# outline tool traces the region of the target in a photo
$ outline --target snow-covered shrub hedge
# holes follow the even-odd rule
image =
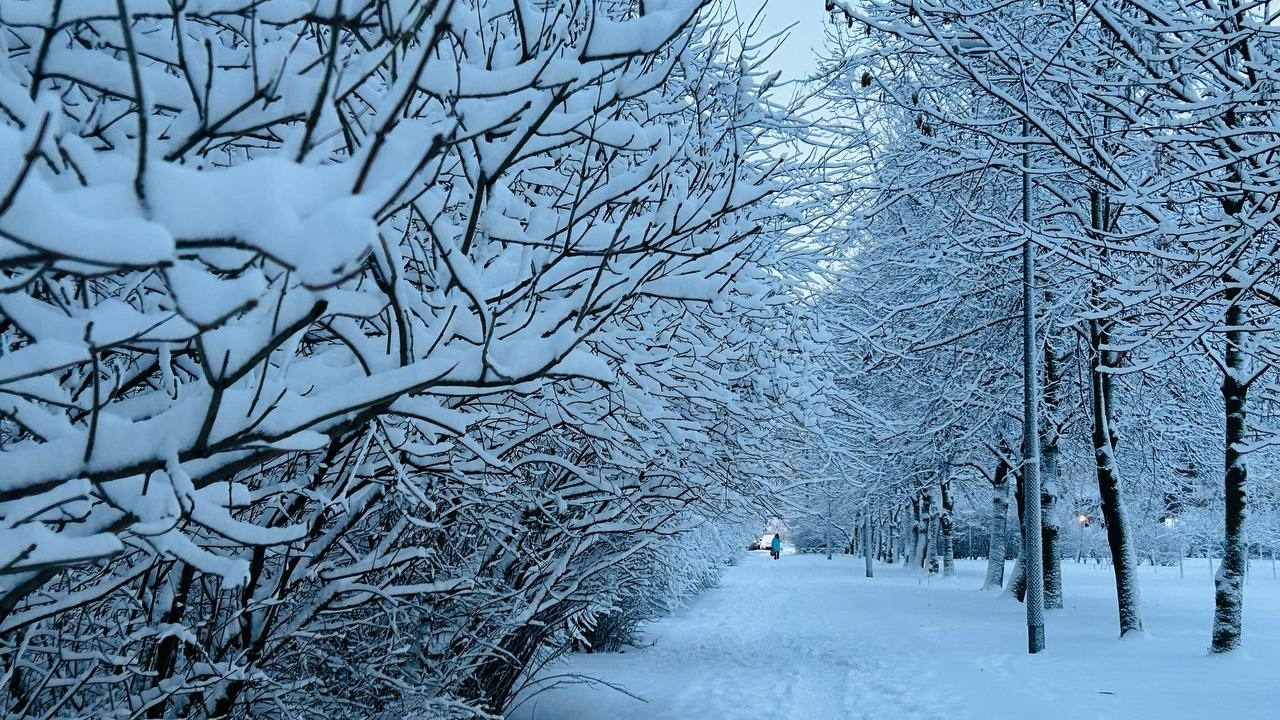
[[[717,584],[726,566],[735,562],[742,552],[740,539],[751,532],[736,524],[724,525],[712,522],[691,512],[681,521],[692,528],[660,540],[646,551],[640,561],[611,572],[612,592],[602,598],[601,609],[585,617],[586,626],[581,629],[580,647],[589,652],[613,652],[638,642],[638,633],[646,622],[668,615],[690,598]]]
[[[769,271],[771,165],[758,162],[756,123],[765,116],[751,64],[727,57],[725,29],[695,0],[241,0],[17,1],[0,3],[0,518],[0,667],[4,712],[15,717],[468,717],[498,711],[530,661],[560,647],[598,607],[608,570],[642,571],[645,554],[693,506],[728,507],[755,490],[766,444],[751,434],[799,416],[779,409],[813,395],[787,334],[746,331],[779,324],[785,283]]]

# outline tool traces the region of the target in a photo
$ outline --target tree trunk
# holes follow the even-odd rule
[[[920,557],[923,552],[922,541],[923,541],[920,502],[919,498],[911,498],[911,522],[910,533],[907,539],[909,543],[905,550],[904,567],[920,567]]]
[[[887,539],[885,545],[885,555],[884,562],[891,565],[897,562],[897,543],[899,542],[898,527],[898,519],[901,508],[894,508],[890,513],[888,522]]]
[[[1247,321],[1244,310],[1235,302],[1240,292],[1238,285],[1232,285],[1226,294],[1230,304],[1225,314],[1226,334],[1225,371],[1221,387],[1225,408],[1224,497],[1224,542],[1222,559],[1215,577],[1215,608],[1211,652],[1223,653],[1240,647],[1242,632],[1243,585],[1247,560],[1243,534],[1246,507],[1245,488],[1247,473],[1242,451],[1246,438],[1246,419],[1248,384],[1245,350],[1242,346],[1246,335],[1241,329]],[[1231,281],[1238,282],[1234,272]]]
[[[863,553],[865,565],[865,577],[872,578],[874,574],[873,569],[871,537],[872,528],[871,527],[870,514],[864,515],[862,531],[863,537]]]
[[[1113,376],[1106,370],[1115,364],[1114,353],[1106,349],[1110,339],[1107,325],[1095,319],[1089,323],[1091,352],[1091,399],[1093,419],[1092,437],[1102,513],[1105,523],[1117,593],[1118,612],[1121,638],[1131,632],[1139,632],[1143,629],[1139,588],[1136,575],[1136,555],[1131,536],[1115,454],[1118,438],[1113,425]],[[1102,198],[1095,192],[1092,196],[1092,212],[1094,228],[1102,228]]]
[[[162,626],[173,626],[180,622],[184,615],[196,568],[187,563],[182,563],[178,578],[177,587],[161,620]],[[154,686],[159,686],[171,677],[175,668],[179,646],[179,637],[176,633],[165,636],[158,645],[155,659],[152,668]],[[167,703],[156,703],[147,710],[146,717],[154,719],[163,717]]]
[[[888,524],[887,515],[878,520],[876,527],[876,543],[877,559],[884,563],[887,553],[887,534]]]
[[[881,528],[878,523],[871,521],[869,517],[867,520],[867,534],[866,540],[870,546],[870,550],[873,554],[873,559],[879,557],[881,538],[880,536]]]
[[[898,547],[900,542],[898,522],[898,515],[901,510],[895,509],[891,514],[890,521],[887,530],[887,538],[885,544],[885,552],[886,550],[885,562],[890,565],[895,564],[898,560]]]
[[[982,590],[999,590],[1003,587],[1006,553],[1007,517],[1009,508],[1008,489],[1008,480],[1009,466],[1004,460],[999,459],[992,480],[992,508],[987,572]]]
[[[940,523],[940,541],[942,553],[942,576],[947,577],[954,577],[955,573],[954,530],[954,503],[949,490],[949,482],[943,482],[940,487],[941,506]]]
[[[1061,372],[1050,338],[1045,342],[1044,363],[1044,387],[1045,419],[1040,437],[1041,449],[1041,522],[1044,607],[1059,609],[1063,607],[1063,597],[1060,540],[1060,528],[1057,507],[1059,488],[1059,441],[1060,435],[1055,419],[1060,396]]]
[[[914,544],[912,556],[913,566],[917,569],[925,571],[928,567],[928,555],[930,551],[930,519],[929,497],[926,493],[920,497],[916,503],[916,518],[914,536]]]
[[[1024,505],[1025,499],[1024,495],[1023,476],[1021,472],[1015,472],[1015,505],[1017,513],[1019,533],[1019,551],[1012,571],[1012,575],[1008,589],[1020,603],[1024,600],[1026,591],[1025,562],[1024,553],[1027,545],[1025,536]]]

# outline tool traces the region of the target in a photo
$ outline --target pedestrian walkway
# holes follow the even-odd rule
[[[1068,608],[1048,615],[1049,653],[1027,656],[1022,606],[1012,599],[979,591],[985,563],[960,561],[957,579],[930,578],[904,568],[877,565],[877,578],[865,579],[861,558],[788,555],[776,562],[760,551],[728,570],[721,586],[692,601],[687,609],[654,624],[646,634],[651,645],[618,654],[578,655],[543,674],[573,681],[591,677],[626,690],[626,694],[603,684],[570,684],[530,699],[511,713],[512,720],[999,720],[1172,720],[1211,717],[1254,720],[1273,717],[1280,671],[1280,582],[1265,576],[1247,590],[1248,650],[1235,658],[1206,656],[1213,589],[1206,574],[1179,580],[1177,568],[1142,568],[1150,636],[1134,641],[1117,641],[1108,568],[1067,562]]]

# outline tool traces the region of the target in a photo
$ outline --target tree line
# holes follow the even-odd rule
[[[816,134],[844,160],[825,176],[833,201],[826,244],[833,255],[826,307],[846,356],[836,361],[848,397],[837,423],[843,439],[828,450],[863,466],[848,504],[851,512],[872,514],[891,558],[901,545],[916,564],[941,554],[926,546],[948,520],[957,489],[990,499],[991,563],[987,586],[1002,587],[1006,507],[1041,503],[1045,605],[1061,607],[1064,530],[1076,523],[1104,527],[1115,574],[1119,634],[1142,631],[1135,536],[1147,536],[1156,524],[1189,538],[1191,529],[1216,522],[1218,536],[1204,550],[1219,557],[1210,650],[1223,653],[1239,647],[1247,558],[1266,549],[1275,519],[1275,335],[1280,160],[1272,78],[1280,62],[1275,10],[1268,3],[1228,0],[1193,4],[1116,0],[1093,3],[884,0],[868,2],[831,0],[827,53],[811,93],[823,106]],[[1037,330],[1033,352],[1043,487],[1040,498],[1022,497],[1021,380],[1027,375],[1017,337],[1028,306]],[[1026,306],[1017,256],[1028,243],[1041,256]],[[1023,584],[1019,562],[1012,583]]]

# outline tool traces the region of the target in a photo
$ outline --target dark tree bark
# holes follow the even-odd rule
[[[1241,345],[1245,338],[1242,328],[1247,321],[1244,310],[1236,301],[1240,292],[1238,285],[1230,285],[1226,296],[1230,304],[1225,314],[1226,334],[1225,370],[1221,387],[1225,408],[1224,499],[1224,543],[1223,556],[1215,578],[1215,608],[1211,652],[1223,653],[1240,647],[1242,633],[1243,589],[1247,559],[1243,531],[1246,503],[1245,489],[1247,474],[1242,448],[1246,440],[1246,418],[1248,390],[1246,356]]]
[[[161,620],[161,624],[171,626],[180,622],[184,615],[196,568],[189,564],[183,563],[179,574],[177,587]],[[171,634],[164,637],[158,645],[153,665],[154,684],[158,687],[172,676],[175,666],[179,644],[178,634]],[[146,717],[154,719],[163,717],[167,706],[163,703],[156,703],[147,710]]]
[[[887,554],[887,535],[888,523],[887,514],[878,517],[875,527],[876,556],[879,561],[884,562]]]
[[[911,504],[910,533],[908,537],[909,544],[905,549],[904,563],[906,567],[920,567],[920,557],[923,553],[922,542],[923,538],[922,531],[923,522],[921,514],[921,505],[919,497],[912,497]]]
[[[1041,446],[1041,516],[1044,604],[1045,608],[1063,608],[1063,595],[1060,541],[1060,528],[1057,507],[1059,488],[1059,445],[1060,431],[1056,419],[1060,400],[1061,370],[1058,357],[1054,351],[1051,337],[1046,340],[1044,351],[1044,389],[1045,417],[1040,438]]]
[[[887,539],[885,546],[886,554],[884,560],[887,564],[894,564],[897,560],[897,548],[899,540],[899,525],[898,520],[901,508],[895,508],[890,512],[888,524]]]
[[[934,490],[930,489],[929,491],[922,493],[919,499],[919,511],[917,525],[916,545],[914,555],[914,567],[927,572],[934,572],[934,557],[935,553],[934,526],[936,521],[932,495]]]
[[[996,468],[992,477],[992,511],[990,523],[990,534],[987,571],[982,590],[992,589],[997,590],[1003,588],[1006,554],[1007,517],[1009,508],[1008,491],[1009,466],[1004,459],[998,459]]]
[[[1024,494],[1023,476],[1021,472],[1015,472],[1015,503],[1017,514],[1020,541],[1018,555],[1013,568],[1009,586],[1009,590],[1020,603],[1025,599],[1026,588],[1025,565],[1023,553],[1027,545],[1025,537],[1024,508],[1025,499]]]
[[[1089,322],[1091,359],[1091,398],[1093,421],[1092,436],[1102,513],[1105,523],[1117,593],[1118,612],[1121,638],[1131,632],[1141,632],[1143,625],[1141,615],[1139,588],[1136,575],[1136,559],[1123,498],[1123,484],[1119,476],[1115,454],[1118,438],[1113,425],[1113,375],[1107,370],[1117,364],[1115,353],[1107,349],[1110,341],[1108,324],[1097,320]],[[1092,215],[1094,228],[1101,228],[1104,216],[1101,196],[1095,192],[1092,196]]]
[[[872,547],[871,538],[872,528],[869,515],[864,515],[862,528],[863,542],[863,552],[865,564],[865,577],[870,578],[874,577],[872,555]]]
[[[941,503],[940,526],[940,541],[942,553],[942,576],[947,577],[955,577],[954,550],[954,502],[949,490],[949,481],[941,483],[940,490]]]

